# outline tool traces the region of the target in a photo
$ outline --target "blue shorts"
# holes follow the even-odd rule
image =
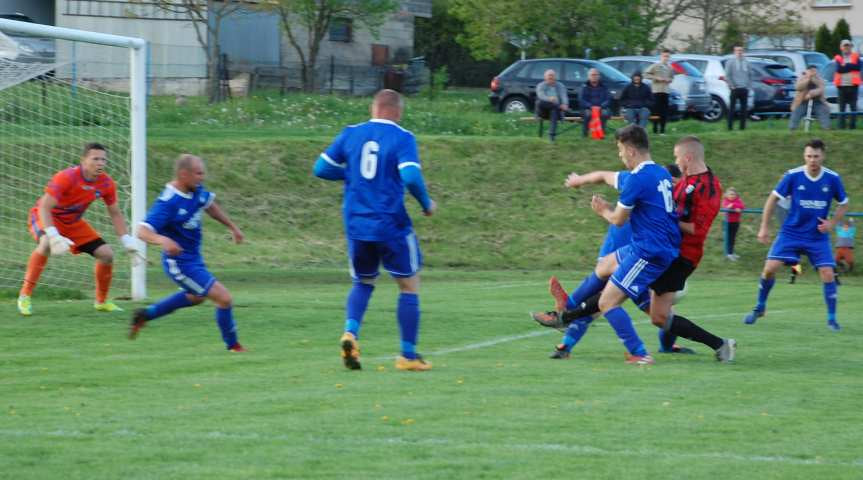
[[[662,275],[675,258],[670,258],[666,261],[655,259],[648,261],[641,258],[633,252],[632,246],[628,245],[614,252],[618,262],[618,266],[610,279],[614,284],[628,295],[632,300],[637,302],[640,296],[655,281]]]
[[[607,233],[599,252],[598,259],[600,259],[613,252],[631,243],[632,241],[632,237],[631,224],[628,222],[621,226],[609,225]]]
[[[348,251],[350,274],[353,279],[370,278],[376,278],[379,273],[378,269],[381,264],[395,278],[407,278],[416,275],[422,267],[422,256],[416,236],[412,233],[384,241],[368,241],[348,239]]]
[[[201,258],[186,260],[178,258],[172,258],[163,255],[162,260],[164,270],[167,276],[173,280],[181,289],[190,294],[200,297],[206,297],[209,291],[217,280],[207,269],[206,266]]]
[[[780,233],[773,243],[767,257],[770,260],[778,260],[790,265],[794,265],[800,262],[800,255],[804,254],[809,258],[810,262],[815,268],[824,267],[834,267],[836,266],[833,256],[829,236],[825,234],[823,240],[800,240],[789,237]]]

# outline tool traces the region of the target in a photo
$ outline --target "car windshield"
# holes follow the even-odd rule
[[[795,75],[792,70],[787,67],[783,65],[777,64],[769,64],[764,66],[768,74],[772,75],[771,76],[783,79],[794,79]]]
[[[822,66],[830,62],[830,60],[825,54],[818,52],[812,52],[803,54],[805,62],[807,66],[812,64]]]
[[[702,78],[703,76],[701,72],[694,66],[687,61],[679,60],[673,61],[681,66],[684,70],[686,75],[698,78]]]
[[[602,77],[608,80],[616,82],[629,82],[631,79],[616,69],[601,62],[590,62],[589,66],[592,68],[596,68],[600,73]]]

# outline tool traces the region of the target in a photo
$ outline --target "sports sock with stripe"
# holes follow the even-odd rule
[[[590,324],[593,320],[591,316],[587,316],[574,320],[568,327],[562,339],[561,343],[566,351],[569,352],[580,340],[586,333]]]
[[[593,295],[601,291],[607,282],[607,279],[600,279],[595,272],[591,272],[575,290],[568,296],[566,308],[569,309],[573,309]]]
[[[604,316],[615,331],[618,337],[631,355],[644,356],[649,354],[643,342],[638,335],[633,325],[631,318],[623,308],[619,306],[605,312]]]
[[[761,277],[760,279],[758,295],[758,302],[756,308],[759,312],[763,312],[766,308],[766,302],[769,294],[771,290],[775,283],[775,278],[768,279]]]
[[[837,283],[834,281],[827,283],[823,283],[823,291],[825,302],[827,306],[827,314],[829,322],[836,322],[836,311],[838,292]]]
[[[233,318],[232,307],[226,308],[216,308],[216,320],[222,336],[227,348],[231,348],[238,343],[236,325]]]

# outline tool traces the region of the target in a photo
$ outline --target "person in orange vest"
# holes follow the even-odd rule
[[[858,94],[859,87],[861,83],[861,66],[859,54],[853,51],[853,45],[850,40],[846,39],[841,41],[840,46],[841,54],[835,56],[834,60],[837,64],[836,72],[834,75],[834,82],[838,91],[839,112],[845,112],[847,107],[856,114],[852,115],[849,126],[851,130],[856,128],[856,118]],[[839,123],[839,128],[842,129],[846,128],[845,116],[840,114]]]

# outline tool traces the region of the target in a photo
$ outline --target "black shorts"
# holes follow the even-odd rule
[[[692,262],[679,255],[659,278],[650,285],[651,289],[658,295],[670,292],[675,292],[684,289],[685,283],[687,279],[696,268]]]
[[[78,247],[77,249],[81,252],[86,253],[94,257],[95,250],[102,246],[106,244],[106,243],[101,237],[96,239]]]

